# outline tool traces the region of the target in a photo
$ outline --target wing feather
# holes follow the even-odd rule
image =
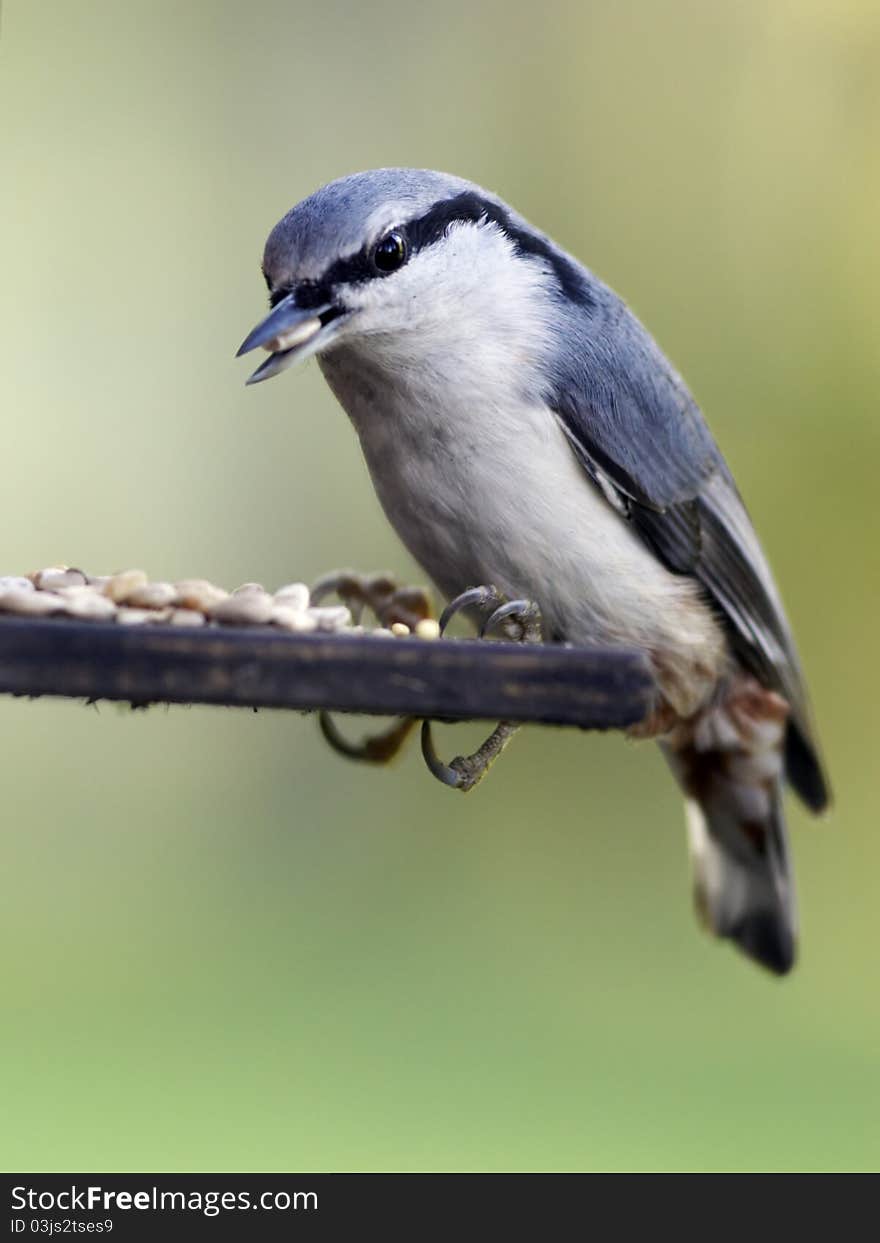
[[[586,474],[670,570],[698,578],[725,623],[735,654],[762,684],[784,695],[791,709],[786,747],[787,772],[793,786],[812,809],[821,810],[830,797],[813,731],[805,686],[792,634],[770,569],[731,475],[701,413],[681,379],[644,328],[612,292],[596,282],[601,295],[587,331],[577,331],[579,349],[574,363],[572,349],[556,361],[550,402]]]

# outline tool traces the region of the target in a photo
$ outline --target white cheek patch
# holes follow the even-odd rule
[[[408,263],[391,275],[350,286],[344,295],[348,307],[358,310],[357,333],[363,334],[429,333],[418,344],[422,354],[441,347],[444,335],[458,341],[464,328],[485,345],[495,337],[505,339],[508,350],[515,351],[517,342],[524,346],[546,333],[548,277],[531,263],[511,261],[511,243],[496,226],[469,222],[452,224],[443,238],[414,254]]]

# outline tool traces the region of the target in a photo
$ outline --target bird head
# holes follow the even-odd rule
[[[546,305],[547,295],[564,300],[584,284],[580,271],[562,252],[494,196],[467,181],[438,172],[410,169],[380,169],[352,175],[328,184],[293,208],[272,230],[263,253],[263,273],[269,289],[271,310],[241,344],[239,355],[263,346],[270,354],[247,383],[259,382],[310,356],[329,352],[345,344],[404,340],[408,357],[426,357],[432,348],[446,350],[505,335],[512,348],[520,334],[538,336],[535,308]]]

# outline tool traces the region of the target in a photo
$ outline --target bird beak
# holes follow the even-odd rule
[[[270,355],[247,380],[248,386],[269,378],[317,352],[326,342],[325,328],[340,315],[340,310],[331,303],[307,309],[297,307],[294,294],[289,294],[275,306],[244,340],[237,352],[236,358],[261,346],[268,350]]]

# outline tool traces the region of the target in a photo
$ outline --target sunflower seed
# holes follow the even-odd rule
[[[300,612],[304,611],[309,607],[310,599],[310,593],[307,584],[296,582],[279,587],[274,597],[277,604],[292,608]]]
[[[316,630],[318,623],[306,612],[284,604],[275,603],[272,614],[272,622],[281,628],[293,632],[307,633]]]
[[[308,616],[314,620],[320,631],[329,632],[339,631],[351,625],[351,611],[345,606],[316,606],[308,609]]]
[[[143,570],[131,569],[112,575],[104,588],[104,595],[117,604],[126,602],[131,594],[147,584],[149,578]]]
[[[140,608],[123,606],[118,609],[116,616],[117,623],[124,625],[140,625],[155,622],[156,614],[152,609]]]
[[[174,584],[179,605],[187,609],[196,610],[206,614],[228,596],[227,592],[205,579],[189,579],[179,581]]]
[[[274,604],[272,598],[268,593],[247,592],[239,595],[232,595],[222,600],[210,610],[211,617],[224,624],[235,625],[262,624],[268,623],[272,618]]]
[[[157,609],[164,608],[176,602],[178,598],[178,592],[171,583],[159,581],[155,582],[149,582],[129,593],[126,599],[126,603],[137,608]]]
[[[440,628],[439,623],[436,619],[430,618],[423,618],[415,626],[414,633],[418,638],[432,640],[440,638]]]
[[[65,587],[86,586],[86,577],[80,570],[63,567],[51,567],[39,571],[35,578],[35,586],[40,590],[54,590]]]
[[[63,610],[66,615],[83,620],[109,620],[113,618],[117,611],[115,603],[105,596],[85,589],[82,593],[68,594],[63,600]]]
[[[179,608],[172,611],[168,620],[172,626],[189,627],[199,627],[206,625],[206,619],[202,612],[191,609]]]
[[[9,588],[0,594],[0,608],[4,611],[24,615],[40,616],[59,612],[63,608],[64,604],[62,597],[53,593],[13,588]]]

